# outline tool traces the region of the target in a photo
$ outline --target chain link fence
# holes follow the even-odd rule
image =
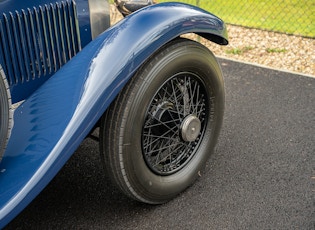
[[[306,37],[315,38],[315,0],[233,0],[176,0],[176,1],[198,6],[216,15],[229,24],[278,32],[303,36]],[[161,0],[158,2],[165,2],[169,0]]]

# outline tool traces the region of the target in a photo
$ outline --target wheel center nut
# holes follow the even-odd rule
[[[201,128],[201,123],[199,119],[199,118],[194,115],[188,115],[184,120],[181,125],[181,135],[184,141],[189,142],[195,141],[199,135]]]

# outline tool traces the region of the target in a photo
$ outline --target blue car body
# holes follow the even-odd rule
[[[4,227],[10,221],[32,201],[57,173],[96,124],[116,96],[130,79],[138,68],[158,49],[180,35],[193,32],[219,44],[227,44],[226,28],[222,20],[203,10],[189,5],[177,3],[168,3],[158,4],[143,8],[126,17],[110,28],[108,7],[101,16],[102,24],[92,23],[91,8],[91,2],[79,0],[75,1],[56,2],[35,0],[30,1],[5,0],[0,2],[0,30],[2,38],[0,46],[0,64],[8,81],[13,103],[24,101],[14,111],[14,124],[7,147],[0,165],[0,228]],[[42,30],[42,34],[35,39],[31,41],[32,29],[37,23],[39,34]],[[37,20],[45,20],[49,17],[53,18],[51,28],[40,29],[44,24],[49,26],[49,20],[40,25]],[[39,44],[43,45],[40,49],[34,47]],[[8,55],[13,49],[16,54]],[[14,32],[22,29],[25,33]],[[28,34],[25,38],[19,34]],[[34,52],[26,53],[32,48]],[[65,21],[70,18],[75,21]],[[47,38],[45,45],[43,39]],[[11,35],[12,40],[8,39]]]

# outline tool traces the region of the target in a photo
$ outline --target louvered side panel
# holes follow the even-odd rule
[[[81,50],[81,47],[77,17],[76,8],[74,1],[66,1],[64,2],[41,6],[34,8],[3,14],[0,20],[0,54],[3,61],[3,67],[9,81],[10,85],[22,84],[55,72],[59,69]]]
[[[11,58],[7,32],[6,25],[6,19],[4,16],[2,21],[1,19],[0,22],[0,49],[1,61],[2,59],[4,63],[2,67],[3,67],[4,71],[7,75],[9,84],[12,85],[15,80],[8,76],[14,76],[14,72]]]

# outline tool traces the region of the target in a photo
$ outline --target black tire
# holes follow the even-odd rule
[[[0,162],[2,158],[6,148],[8,140],[10,136],[13,123],[12,115],[13,117],[11,98],[8,84],[1,66],[0,67]]]
[[[176,39],[163,47],[156,53],[140,68],[132,79],[117,97],[101,120],[100,139],[101,155],[108,175],[121,191],[132,198],[146,203],[157,204],[167,202],[192,184],[200,173],[213,150],[217,141],[222,122],[224,109],[224,85],[221,70],[213,54],[205,47],[198,43],[184,39]]]

